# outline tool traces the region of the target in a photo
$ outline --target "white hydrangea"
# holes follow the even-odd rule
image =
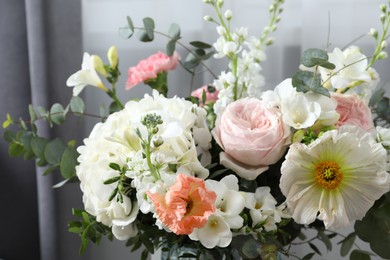
[[[182,171],[189,175],[205,178],[208,176],[208,170],[202,166],[197,157],[199,152],[207,152],[210,146],[211,135],[207,127],[206,116],[206,111],[190,102],[180,98],[166,98],[154,91],[152,96],[147,95],[138,102],[131,101],[126,104],[124,109],[109,116],[104,123],[98,123],[92,131],[89,137],[84,140],[84,145],[77,148],[80,155],[78,159],[80,164],[76,167],[76,172],[79,179],[86,211],[95,216],[98,221],[112,228],[114,235],[119,239],[126,239],[135,234],[135,229],[133,225],[139,210],[145,213],[154,211],[153,204],[147,199],[146,192],[165,192],[175,181],[176,173]],[[144,156],[140,140],[136,133],[137,128],[145,141],[148,136],[147,128],[141,123],[141,117],[153,113],[161,116],[163,123],[158,125],[159,129],[153,140],[161,144],[156,144],[151,155],[152,164],[159,169],[160,177],[157,181],[151,172]],[[123,196],[123,203],[115,198],[109,201],[110,195],[117,186],[117,182],[110,184],[103,184],[106,180],[119,176],[119,172],[110,168],[110,162],[126,168],[125,176],[131,180],[131,188],[136,188],[136,201],[132,201],[128,196]]]

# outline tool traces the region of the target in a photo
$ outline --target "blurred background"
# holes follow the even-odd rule
[[[141,26],[143,18],[148,16],[154,18],[157,31],[166,32],[172,22],[180,24],[183,44],[196,40],[213,43],[217,37],[214,25],[203,20],[204,15],[214,15],[213,10],[201,0],[0,0],[0,119],[5,121],[7,112],[15,118],[28,118],[27,104],[49,108],[55,102],[67,104],[73,93],[65,84],[67,78],[80,68],[83,52],[100,55],[106,63],[106,52],[110,46],[117,45],[122,76],[117,86],[120,99],[124,102],[131,98],[139,97],[151,92],[148,86],[140,85],[129,91],[125,90],[127,69],[158,50],[165,51],[166,38],[159,36],[151,43],[140,43],[135,37],[128,39],[121,36],[119,29],[127,25],[126,16],[130,16],[136,26]],[[8,157],[7,144],[1,139],[0,144],[0,222],[2,233],[0,237],[0,259],[87,260],[138,259],[140,254],[131,254],[122,242],[109,242],[105,238],[100,246],[91,245],[83,256],[77,255],[81,239],[67,231],[67,222],[72,219],[71,208],[82,208],[82,195],[77,184],[71,184],[59,189],[51,189],[52,185],[60,181],[58,174],[42,177],[42,169],[36,168],[32,161]],[[309,47],[322,48],[332,51],[334,47],[344,47],[354,40],[365,34],[373,27],[380,30],[379,7],[386,0],[286,0],[279,28],[274,35],[275,43],[266,50],[267,60],[262,65],[267,88],[272,88],[298,70],[300,53]],[[263,27],[267,25],[269,0],[225,0],[225,6],[233,11],[232,27],[248,27],[251,35],[260,35]],[[97,121],[93,119],[82,120],[72,119],[64,127],[49,129],[42,123],[41,134],[51,137],[59,135],[66,140],[76,139],[80,143]],[[190,75],[180,67],[169,74],[170,95],[187,96],[190,92]],[[95,112],[103,102],[108,108],[108,100],[102,91],[86,88],[82,95],[87,105],[87,111]],[[390,79],[390,60],[378,61],[375,66],[381,77],[381,84],[387,86]],[[376,42],[366,35],[356,43],[368,57],[373,51]],[[211,76],[203,72],[195,78],[194,87],[213,82]],[[225,69],[226,63],[211,60],[208,64],[216,74]],[[339,249],[335,251],[321,259],[339,259]],[[185,58],[185,49],[177,48],[178,52]],[[296,247],[293,251],[298,252],[309,249]],[[363,242],[361,248],[368,248]],[[318,246],[325,252],[323,245]]]

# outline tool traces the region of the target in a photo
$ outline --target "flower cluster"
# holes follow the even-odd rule
[[[119,75],[117,50],[113,46],[108,52],[109,64],[104,64],[100,57],[85,52],[81,70],[70,76],[66,85],[73,87],[73,97],[68,109],[57,106],[50,111],[47,120],[60,121],[57,114],[69,110],[82,115],[82,100],[77,95],[88,84],[105,91],[113,100],[109,114],[97,123],[83,145],[72,151],[72,145],[66,147],[60,163],[53,160],[53,164],[67,165],[66,158],[73,157],[75,171],[69,175],[65,167],[63,175],[69,180],[77,178],[80,182],[85,210],[81,215],[85,222],[71,222],[71,230],[81,235],[84,245],[87,238],[95,242],[103,235],[112,235],[136,249],[143,244],[150,253],[161,246],[170,255],[181,248],[193,249],[186,254],[196,257],[211,256],[219,258],[237,254],[245,258],[274,259],[278,251],[290,256],[290,252],[284,247],[296,238],[301,228],[314,226],[324,239],[332,236],[330,232],[346,227],[355,221],[359,227],[356,232],[374,244],[364,232],[369,223],[388,221],[387,213],[374,214],[376,210],[390,207],[389,193],[390,189],[390,135],[388,109],[390,101],[377,92],[379,76],[373,66],[376,61],[387,57],[385,50],[390,17],[386,6],[381,6],[382,35],[372,28],[371,34],[378,44],[375,52],[369,59],[356,45],[342,49],[336,48],[331,52],[318,49],[310,49],[303,52],[299,71],[270,90],[262,89],[265,83],[260,64],[266,58],[265,50],[274,40],[268,35],[276,30],[282,11],[282,0],[275,0],[270,8],[271,20],[260,37],[249,36],[247,28],[231,29],[230,24],[233,14],[231,10],[223,11],[223,0],[204,0],[216,10],[217,18],[205,17],[207,21],[216,23],[219,37],[213,45],[200,42],[190,43],[195,48],[183,61],[175,48],[181,37],[177,25],[171,26],[166,54],[158,52],[128,69],[127,90],[143,82],[152,87],[153,93],[138,100],[130,100],[123,105],[116,95],[116,83]],[[228,59],[228,66],[213,81],[193,91],[190,97],[167,97],[168,89],[167,73],[179,64],[194,76],[197,65],[209,69],[204,61],[211,57]],[[141,40],[148,41],[153,39],[154,28],[148,19],[141,31]],[[381,247],[372,247],[383,257],[389,256]],[[101,75],[113,86],[109,89],[101,82]],[[132,20],[128,18],[130,32],[135,30]],[[354,234],[344,239],[341,243],[349,243]],[[386,231],[380,236],[389,239]],[[352,254],[367,254],[358,250]]]

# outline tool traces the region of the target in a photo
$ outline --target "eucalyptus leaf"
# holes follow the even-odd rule
[[[32,105],[30,104],[28,107],[30,118],[31,122],[33,122],[37,120],[37,115]]]
[[[46,145],[50,142],[46,139],[41,137],[35,136],[33,136],[30,143],[31,145],[32,151],[34,152],[35,156],[41,159],[44,158],[44,153]]]
[[[348,255],[351,250],[353,245],[355,241],[356,235],[355,233],[351,233],[344,239],[340,242],[341,244],[340,255],[343,256],[343,257]]]
[[[330,97],[329,91],[321,85],[321,80],[319,76],[314,74],[313,72],[305,71],[300,71],[296,73],[295,73],[292,79],[292,83],[293,87],[295,87],[298,92],[302,92],[305,93],[309,91],[320,94]]]
[[[58,103],[54,103],[50,110],[50,118],[53,123],[58,124],[63,124],[65,120],[64,109],[62,105]]]
[[[212,45],[209,44],[204,42],[198,41],[193,41],[189,43],[191,45],[197,48],[203,49],[207,49],[212,48]]]
[[[312,257],[316,254],[314,253],[309,253],[305,255],[302,259],[303,260],[308,260],[312,259]]]
[[[61,139],[56,138],[48,143],[45,148],[44,152],[44,156],[48,163],[53,164],[53,165],[60,164],[62,156],[66,148],[66,146],[63,141],[59,140]]]
[[[58,169],[58,165],[53,165],[55,166],[50,166],[45,169],[42,174],[43,175],[45,176],[53,172]]]
[[[11,157],[18,157],[23,155],[25,151],[25,150],[22,144],[14,142],[9,145],[9,147],[8,152]]]
[[[85,104],[84,102],[81,98],[77,96],[73,96],[70,102],[70,107],[72,112],[81,114],[84,113],[85,108]]]
[[[178,24],[175,23],[171,24],[171,25],[169,29],[168,34],[171,38],[172,39],[176,41],[180,39],[180,26]]]
[[[153,19],[149,17],[147,17],[143,19],[144,29],[146,31],[144,31],[146,35],[143,35],[142,40],[140,40],[146,42],[153,41],[154,37],[154,34],[155,24]]]
[[[135,27],[134,29],[134,24],[130,16],[127,16],[127,21],[129,28],[133,33],[134,31]]]
[[[250,258],[255,258],[259,256],[259,250],[260,248],[258,243],[253,239],[249,239],[243,243],[241,250],[245,257]]]
[[[316,66],[330,67],[334,66],[332,63],[328,62],[329,57],[327,52],[320,49],[315,48],[311,48],[304,51],[301,56],[301,64],[309,68]]]
[[[309,243],[310,248],[317,253],[317,254],[322,255],[320,251],[317,246],[312,243]]]
[[[77,175],[76,174],[75,168],[78,164],[77,159],[78,155],[79,155],[75,147],[67,146],[62,155],[60,163],[60,168],[61,174],[65,179],[69,179]]]
[[[168,56],[172,56],[174,53],[176,46],[176,40],[171,40],[167,43],[166,47],[166,51]]]
[[[359,250],[356,250],[352,251],[352,252],[350,256],[350,260],[369,260],[371,259],[370,255],[365,252],[366,251]]]

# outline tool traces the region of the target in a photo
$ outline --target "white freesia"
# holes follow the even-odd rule
[[[321,114],[321,105],[312,99],[307,98],[305,94],[297,91],[292,85],[291,79],[286,79],[277,86],[275,87],[274,91],[268,91],[263,94],[262,97],[263,100],[268,102],[272,106],[279,107],[282,113],[282,116],[284,123],[296,129],[301,129],[311,127],[319,118]]]
[[[335,48],[332,53],[329,53],[329,61],[335,65],[335,69],[331,70],[321,67],[319,67],[319,71],[321,74],[322,81],[326,81],[325,86],[331,86],[336,89],[345,89],[349,87],[354,87],[354,84],[359,84],[372,81],[372,79],[370,74],[367,70],[368,61],[366,56],[361,53],[360,49],[356,46],[350,46],[343,51],[338,48]]]
[[[293,219],[298,223],[310,224],[317,218],[324,221],[325,228],[333,230],[345,227],[353,221],[362,219],[366,213],[378,198],[390,190],[390,177],[386,171],[386,164],[387,154],[385,149],[372,138],[371,134],[356,126],[343,126],[339,129],[326,132],[309,145],[298,143],[292,143],[281,168],[280,188],[286,197],[287,206],[292,210]]]
[[[216,246],[225,247],[230,244],[232,237],[232,233],[231,229],[240,229],[243,225],[243,218],[239,215],[244,208],[245,204],[244,196],[238,191],[238,179],[233,175],[227,175],[219,181],[211,180],[206,180],[206,188],[213,191],[217,194],[216,205],[217,210],[208,220],[208,221],[204,227],[194,229],[193,233],[188,236],[193,240],[199,240],[205,247],[210,248]]]
[[[77,96],[87,85],[95,86],[107,92],[108,90],[102,82],[95,69],[95,65],[99,65],[99,58],[94,55],[91,56],[89,53],[85,52],[83,56],[83,62],[82,60],[81,70],[80,70],[73,74],[67,79],[66,84],[69,87],[73,87],[73,96]]]

